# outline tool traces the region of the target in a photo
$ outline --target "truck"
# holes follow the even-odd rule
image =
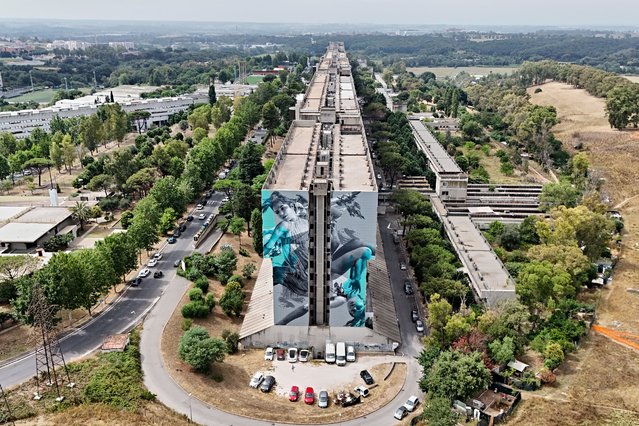
[[[336,363],[338,366],[342,366],[346,365],[346,347],[344,342],[338,342],[336,346]]]
[[[325,359],[326,363],[335,363],[336,361],[336,351],[335,344],[331,343],[327,343],[326,346],[325,355]]]

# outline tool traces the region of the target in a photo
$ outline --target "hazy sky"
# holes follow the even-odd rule
[[[638,26],[639,0],[315,0],[245,0],[241,1],[219,0],[0,0],[0,18],[75,19],[202,21],[326,23],[363,23],[501,25],[542,25],[565,26],[596,25],[606,26],[621,25]]]

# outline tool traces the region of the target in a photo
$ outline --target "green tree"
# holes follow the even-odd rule
[[[431,332],[429,338],[433,344],[445,349],[447,340],[445,328],[451,317],[452,307],[445,299],[441,299],[440,294],[433,294],[430,299],[430,302],[428,308],[429,315],[427,320],[430,331]]]
[[[207,104],[206,105],[202,105],[194,109],[188,116],[188,121],[192,129],[201,128],[208,131],[211,120],[211,106]]]
[[[576,206],[580,195],[580,191],[568,182],[561,182],[559,183],[550,183],[545,185],[542,189],[542,193],[540,196],[540,208],[546,212],[552,209],[563,205],[564,206],[571,208]]]
[[[14,255],[10,256],[0,256],[0,281],[8,280],[12,281],[25,275],[28,275],[35,271],[41,262],[37,257],[26,255]]]
[[[234,316],[239,317],[241,313],[245,296],[240,284],[234,281],[228,283],[226,286],[223,294],[219,301],[219,304],[223,311],[228,316]]]
[[[513,338],[507,336],[500,340],[495,340],[489,343],[488,346],[491,357],[496,363],[501,364],[506,364],[511,361],[515,359],[515,344]]]
[[[263,246],[262,223],[262,214],[260,209],[254,209],[251,214],[251,218],[250,221],[253,232],[252,239],[253,237],[253,247],[256,252],[261,256],[263,252]]]
[[[222,125],[230,120],[231,116],[231,110],[230,108],[232,105],[230,98],[223,96],[218,99],[218,101],[211,109],[211,121],[213,125],[216,129],[220,129]]]
[[[245,264],[242,268],[242,276],[247,280],[249,280],[252,276],[256,269],[256,267],[254,263],[250,262]]]
[[[550,370],[553,370],[559,366],[563,361],[565,356],[562,348],[560,344],[552,342],[548,344],[545,348],[543,354],[544,358],[544,366]]]
[[[26,161],[22,167],[25,169],[31,169],[35,173],[37,173],[38,177],[38,186],[41,186],[41,175],[44,170],[49,170],[54,164],[50,159],[46,158],[37,157]]]
[[[157,181],[153,186],[149,192],[149,196],[153,197],[161,210],[172,208],[178,215],[183,213],[186,209],[188,198],[185,189],[175,177],[171,176],[165,176]]]
[[[91,179],[87,185],[89,190],[94,191],[103,190],[106,196],[108,196],[108,191],[112,188],[114,184],[114,179],[112,175],[106,174],[100,174],[95,176]]]
[[[441,353],[429,371],[425,371],[423,380],[420,383],[423,389],[428,391],[431,396],[446,398],[449,400],[456,399],[465,400],[470,397],[476,392],[486,388],[490,382],[491,376],[483,361],[482,354],[478,352],[473,352],[467,354],[456,351],[446,351]]]
[[[261,160],[264,150],[263,146],[253,143],[248,143],[239,148],[239,155],[237,156],[239,169],[239,179],[244,183],[250,185],[255,177],[264,173],[265,170]]]
[[[134,191],[139,193],[141,197],[146,195],[148,191],[152,188],[156,178],[154,168],[143,168],[134,173],[126,180],[125,187],[130,191]]]
[[[280,124],[280,119],[279,112],[276,106],[273,102],[267,102],[262,108],[262,122],[264,126],[269,132],[273,137],[273,132]]]
[[[90,218],[91,211],[89,207],[86,202],[82,201],[77,201],[75,205],[71,207],[72,216],[80,222],[80,228],[82,231],[84,223]]]
[[[97,114],[82,118],[80,126],[80,138],[88,150],[92,153],[97,150],[98,147],[104,138],[104,133],[103,124]]]
[[[244,229],[245,221],[242,217],[234,216],[231,220],[229,226],[229,227],[231,231],[234,235],[238,236],[238,247],[241,247],[241,233],[242,233]]]
[[[178,216],[173,208],[169,207],[164,210],[160,218],[158,226],[158,231],[163,234],[166,234],[174,228],[176,220]]]
[[[237,256],[233,250],[229,248],[221,250],[219,254],[214,258],[214,262],[215,276],[222,284],[226,284],[235,271],[237,266]]]
[[[77,156],[75,147],[73,144],[72,139],[70,135],[66,134],[63,138],[60,146],[62,159],[66,170],[71,174],[71,169]]]
[[[59,173],[64,163],[63,160],[62,151],[60,146],[58,142],[54,140],[51,144],[49,153],[50,155],[50,159],[55,167]],[[1,174],[1,170],[0,171],[0,179],[5,179]],[[8,167],[8,161],[7,164]]]
[[[115,274],[123,281],[126,279],[126,274],[137,267],[137,256],[138,252],[134,243],[128,233],[115,233],[108,236],[103,240],[96,243],[96,250],[103,252],[105,256],[111,260],[112,266]]]
[[[193,130],[193,140],[198,143],[204,138],[208,136],[208,131],[202,128],[198,127]]]
[[[231,208],[234,213],[245,221],[249,225],[248,229],[249,237],[251,234],[251,217],[253,210],[260,207],[260,202],[258,192],[248,185],[243,184],[238,186],[237,186],[232,195],[231,204]]]
[[[453,426],[457,425],[457,415],[451,410],[451,403],[449,399],[444,397],[429,397],[424,403],[424,409],[421,418],[426,421],[429,426]]]
[[[213,80],[209,86],[208,93],[209,105],[212,106],[216,103],[217,99],[215,88],[214,83],[213,85],[214,78],[211,80]]]
[[[210,337],[207,330],[199,326],[195,326],[185,332],[180,341],[178,353],[181,359],[193,367],[196,371],[203,372],[209,371],[212,362],[223,362],[226,351],[225,343],[220,339]]]
[[[518,276],[516,282],[516,291],[522,303],[532,308],[541,308],[550,301],[560,301],[566,298],[574,297],[577,289],[571,277],[564,269],[557,265],[553,265],[548,261],[541,262],[533,261],[523,267]]]

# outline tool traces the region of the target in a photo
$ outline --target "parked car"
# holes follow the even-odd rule
[[[413,293],[413,289],[412,285],[410,281],[406,280],[405,282],[404,280],[404,291],[406,295],[412,295]]]
[[[211,198],[211,194],[212,196],[211,192],[206,192],[205,194],[205,198],[207,199]]]
[[[177,238],[181,236],[181,232],[178,227],[178,229],[174,230],[173,235],[174,238]]]
[[[181,264],[181,259],[177,259],[179,260],[176,260],[173,264],[174,267],[179,267]]]
[[[264,358],[264,359],[268,361],[272,361],[274,356],[274,349],[271,347],[267,347],[265,351]]]
[[[376,176],[377,179],[380,180],[382,179],[382,175],[378,173]]]
[[[287,356],[288,362],[293,363],[297,362],[298,358],[298,350],[295,348],[289,348],[287,354]]]
[[[142,278],[149,276],[151,272],[148,268],[143,268],[145,269],[140,270],[137,277]]]
[[[151,258],[148,263],[147,266],[149,267],[153,267],[157,265],[158,261],[159,260],[155,258]]]
[[[197,204],[196,209],[197,210],[203,210],[204,206],[201,204]]]
[[[369,395],[369,389],[366,387],[362,385],[359,386],[358,386],[354,389],[354,393],[360,395],[360,396],[365,398],[366,397]]]
[[[407,268],[406,264],[404,262],[400,262],[400,269],[402,270],[406,270]]]
[[[192,215],[188,215],[186,219],[189,222],[193,221],[194,217]]]
[[[417,332],[423,333],[424,331],[424,326],[422,321],[421,320],[417,320],[415,324],[416,324],[416,328]]]
[[[398,408],[394,414],[394,418],[401,420],[408,415],[408,410],[403,406],[402,406]]]
[[[222,199],[222,203],[226,203],[230,200],[228,196],[226,196]]]
[[[299,398],[299,394],[300,394],[298,386],[292,386],[290,391],[289,394],[289,401],[294,402],[296,402]]]
[[[252,377],[250,381],[249,386],[252,388],[257,388],[261,384],[264,379],[264,375],[260,372],[256,372]]]
[[[162,278],[163,276],[163,272],[161,271],[156,271],[155,273],[154,271],[153,277],[157,279],[158,278]]]
[[[172,236],[167,239],[168,244],[175,244],[177,241],[178,240],[174,237]]]
[[[265,377],[260,386],[261,391],[266,393],[271,391],[276,382],[275,378],[270,375]]]
[[[135,287],[139,286],[141,284],[142,280],[142,278],[140,277],[136,277],[129,282],[130,286]]]
[[[180,232],[184,232],[186,229],[186,223],[181,223],[178,228]]]
[[[372,385],[374,382],[373,378],[367,370],[363,370],[360,372],[360,376],[364,381],[367,385]]]
[[[286,353],[284,349],[277,349],[276,352],[276,359],[279,361],[284,361],[286,358]]]
[[[304,402],[307,404],[312,405],[314,402],[314,391],[312,387],[307,387],[305,391],[304,398]]]
[[[346,350],[346,358],[347,362],[355,362],[356,360],[356,355],[354,347],[355,346],[349,345]]]
[[[328,407],[329,399],[328,392],[325,390],[321,390],[318,396],[318,407],[321,408],[326,408]]]
[[[404,406],[409,412],[413,412],[419,404],[420,402],[417,396],[412,395],[409,398],[404,405]]]
[[[417,310],[418,309],[412,309],[411,314],[412,323],[413,322],[417,322],[415,321],[419,320],[419,314]]]
[[[153,258],[158,260],[162,259],[163,255],[161,252],[156,252],[155,254],[154,252]]]
[[[206,219],[206,215],[203,213],[201,214],[199,214],[198,219],[199,220],[204,220]]]
[[[302,362],[308,362],[310,358],[310,351],[305,349],[301,349],[299,352],[298,357],[299,361]]]

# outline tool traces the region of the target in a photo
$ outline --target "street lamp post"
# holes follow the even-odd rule
[[[191,396],[193,395],[190,393],[188,394],[189,398],[189,416],[190,422],[193,422],[192,411]]]

